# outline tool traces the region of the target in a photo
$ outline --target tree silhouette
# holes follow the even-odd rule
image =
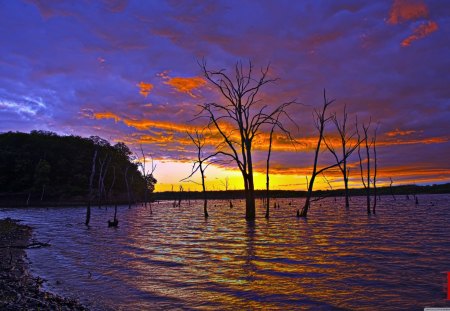
[[[324,89],[323,94],[323,98],[324,102],[321,111],[314,110],[314,118],[315,126],[319,134],[314,155],[313,170],[309,179],[307,182],[307,194],[304,205],[301,211],[297,209],[297,217],[307,217],[307,214],[310,207],[313,190],[314,183],[317,176],[323,173],[328,170],[341,165],[347,158],[350,154],[345,154],[341,159],[337,159],[336,163],[329,165],[319,169],[318,166],[318,161],[319,155],[321,148],[322,142],[325,142],[325,137],[324,133],[326,124],[332,119],[332,116],[326,116],[327,108],[336,100],[328,100],[326,96],[326,92]]]
[[[366,200],[367,212],[370,216],[371,212],[371,205],[370,190],[371,174],[370,170],[371,168],[370,149],[370,145],[368,135],[368,131],[371,124],[371,120],[367,125],[363,123],[361,127],[362,127],[362,135],[360,134],[358,122],[357,120],[357,132],[358,140],[362,143],[364,142],[366,153],[366,174],[367,172],[366,178],[364,177],[363,160],[361,154],[361,143],[358,147],[358,153],[359,163],[360,169],[361,179],[363,186],[366,190]]]
[[[274,119],[278,114],[283,113],[289,118],[289,116],[283,112],[293,101],[281,104],[272,109],[266,104],[262,104],[259,97],[261,89],[268,84],[276,80],[268,77],[269,66],[262,69],[258,78],[254,77],[253,67],[251,61],[246,68],[238,61],[234,67],[234,74],[228,74],[223,70],[208,70],[204,60],[200,65],[206,79],[216,87],[224,98],[224,102],[213,102],[200,105],[201,111],[197,117],[206,117],[208,121],[208,127],[216,130],[224,142],[218,146],[219,153],[230,158],[235,162],[243,177],[246,202],[246,210],[245,219],[250,220],[255,220],[255,198],[254,187],[253,146],[254,138],[261,133],[263,125],[275,124],[284,131],[288,132],[279,120]]]
[[[342,121],[338,120],[336,113],[332,116],[332,120],[338,132],[340,140],[341,153],[340,157],[334,146],[325,139],[324,138],[324,142],[331,153],[334,157],[343,176],[345,191],[345,204],[346,208],[349,208],[349,190],[348,185],[350,170],[347,166],[347,160],[350,156],[356,149],[359,145],[360,142],[354,139],[355,134],[356,136],[356,131],[350,133],[347,124],[347,120],[348,116],[346,110],[346,106],[344,106],[344,109]]]
[[[50,178],[51,166],[46,160],[41,159],[36,167],[34,175],[34,188],[39,189],[37,188],[41,189],[41,193],[40,200],[41,202],[43,199],[46,185],[50,182]]]
[[[208,218],[209,216],[207,208],[207,199],[205,181],[205,171],[211,162],[205,164],[210,158],[215,156],[217,154],[214,154],[207,156],[204,153],[204,149],[206,140],[204,133],[197,130],[194,131],[196,132],[192,133],[187,132],[187,134],[193,143],[196,147],[197,151],[197,156],[192,168],[191,174],[187,177],[180,181],[185,181],[190,179],[196,172],[200,172],[201,176],[201,182],[204,204],[204,217]]]

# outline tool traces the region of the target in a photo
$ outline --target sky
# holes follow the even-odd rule
[[[208,68],[232,74],[238,60],[245,66],[251,61],[257,78],[260,70],[270,64],[269,77],[277,80],[263,89],[258,100],[271,108],[292,100],[302,104],[288,107],[289,120],[282,120],[296,140],[294,145],[278,132],[275,136],[271,165],[271,188],[305,190],[306,176],[310,175],[317,136],[312,111],[322,106],[324,88],[329,99],[336,99],[328,110],[340,118],[346,105],[351,128],[357,115],[360,124],[373,122],[369,134],[377,127],[378,181],[380,185],[399,184],[430,184],[450,182],[450,3],[441,0],[345,1],[127,1],[117,0],[92,1],[0,1],[0,132],[45,130],[64,135],[99,136],[113,143],[123,141],[137,154],[141,145],[148,158],[152,157],[156,166],[157,192],[180,187],[198,191],[199,176],[194,175],[191,182],[179,182],[190,174],[197,151],[185,132],[205,127],[207,120],[195,119],[201,104],[212,102],[222,103],[223,99],[217,89],[203,77],[199,62],[205,60]],[[228,180],[228,189],[242,189],[240,173],[233,164],[225,162],[209,166],[206,172],[207,189],[224,190]],[[267,128],[262,133],[255,145],[256,188],[265,188],[265,159],[267,152]],[[361,187],[357,154],[349,158],[351,187]],[[325,175],[332,188],[342,187],[342,179],[338,171],[330,171]],[[319,158],[319,167],[332,163],[332,157],[324,149]],[[330,122],[325,134],[332,140],[337,133]],[[330,187],[321,175],[315,187],[322,189]],[[216,140],[208,140],[206,152],[214,149]]]

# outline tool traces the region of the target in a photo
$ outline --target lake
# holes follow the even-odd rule
[[[303,199],[277,199],[281,208],[271,209],[271,218],[266,221],[261,200],[257,202],[257,219],[253,225],[244,220],[244,201],[235,200],[231,210],[227,201],[209,201],[209,220],[203,219],[202,201],[183,202],[181,207],[173,207],[172,202],[154,203],[152,215],[149,208],[120,206],[118,212],[119,228],[107,228],[107,220],[113,218],[114,208],[93,208],[90,228],[84,226],[85,207],[9,209],[0,208],[0,218],[11,217],[34,227],[34,235],[37,240],[50,243],[52,247],[27,250],[32,272],[46,279],[45,288],[61,295],[75,297],[94,310],[218,310],[369,310],[423,310],[425,306],[450,307],[450,301],[446,300],[446,272],[450,270],[450,195],[419,195],[419,206],[402,196],[380,198],[376,215],[367,216],[364,197],[352,197],[350,210],[345,210],[343,198],[330,198],[313,203],[307,220],[295,218],[296,208],[301,206]]]

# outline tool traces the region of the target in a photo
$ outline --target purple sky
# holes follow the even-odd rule
[[[263,100],[271,105],[295,99],[308,105],[291,109],[290,114],[301,128],[293,134],[298,140],[308,142],[315,136],[311,111],[322,104],[322,90],[326,88],[328,96],[337,100],[330,110],[340,112],[346,104],[352,121],[356,113],[361,121],[379,122],[379,158],[381,183],[391,177],[398,183],[430,183],[450,181],[450,32],[450,4],[446,1],[114,1],[0,1],[0,132],[40,129],[83,136],[98,135],[111,141],[124,141],[134,148],[140,144],[158,160],[160,189],[166,189],[190,172],[190,165],[182,165],[193,154],[184,131],[193,127],[189,122],[195,114],[197,104],[220,99],[216,91],[202,79],[198,61],[205,57],[209,67],[214,69],[231,68],[237,60],[251,60],[256,68],[271,64],[270,75],[280,79],[264,91]],[[278,150],[273,157],[276,174],[293,177],[280,180],[274,187],[285,189],[287,183],[300,183],[311,164],[312,151],[307,146],[297,152]],[[260,151],[259,163],[256,168],[262,168],[263,155]],[[170,171],[179,164],[181,171]],[[227,173],[217,171],[221,178]],[[337,175],[332,181],[339,183]]]

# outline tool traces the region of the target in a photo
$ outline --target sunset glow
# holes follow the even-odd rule
[[[391,177],[395,184],[428,184],[450,182],[450,139],[449,38],[447,29],[450,25],[446,1],[395,0],[391,1],[358,1],[351,4],[315,1],[287,2],[250,2],[238,5],[232,1],[218,1],[201,3],[152,1],[144,4],[133,1],[106,1],[74,4],[68,1],[48,2],[33,1],[6,1],[0,4],[2,49],[0,53],[0,132],[15,131],[47,130],[66,135],[99,136],[113,143],[124,141],[138,157],[140,145],[157,166],[155,176],[158,180],[155,191],[178,190],[181,184],[185,190],[199,190],[199,176],[194,176],[191,183],[179,181],[190,174],[196,150],[186,133],[205,128],[209,120],[198,117],[201,103],[224,102],[224,96],[204,78],[199,63],[204,59],[211,68],[222,70],[232,76],[235,62],[252,60],[255,74],[270,63],[269,76],[276,81],[264,88],[258,100],[269,107],[294,100],[300,104],[291,106],[283,122],[294,140],[279,131],[275,132],[271,165],[271,189],[306,190],[306,176],[310,175],[317,135],[312,116],[313,110],[321,106],[323,89],[336,101],[329,109],[340,118],[345,104],[348,110],[350,127],[354,127],[355,119],[378,126],[379,185],[388,185]],[[243,189],[242,179],[236,165],[222,160],[207,168],[207,190],[225,190],[224,179],[229,178],[229,189]],[[270,128],[264,128],[254,140],[256,189],[265,189],[266,159]],[[318,179],[314,189],[343,188],[341,172],[335,170]],[[207,151],[213,152],[223,141],[214,127],[205,130]],[[361,187],[357,157],[349,159],[351,187]],[[337,136],[331,123],[326,130],[330,144],[335,144]],[[323,150],[318,166],[333,162],[332,156]],[[239,139],[228,124],[224,124],[233,139]]]

